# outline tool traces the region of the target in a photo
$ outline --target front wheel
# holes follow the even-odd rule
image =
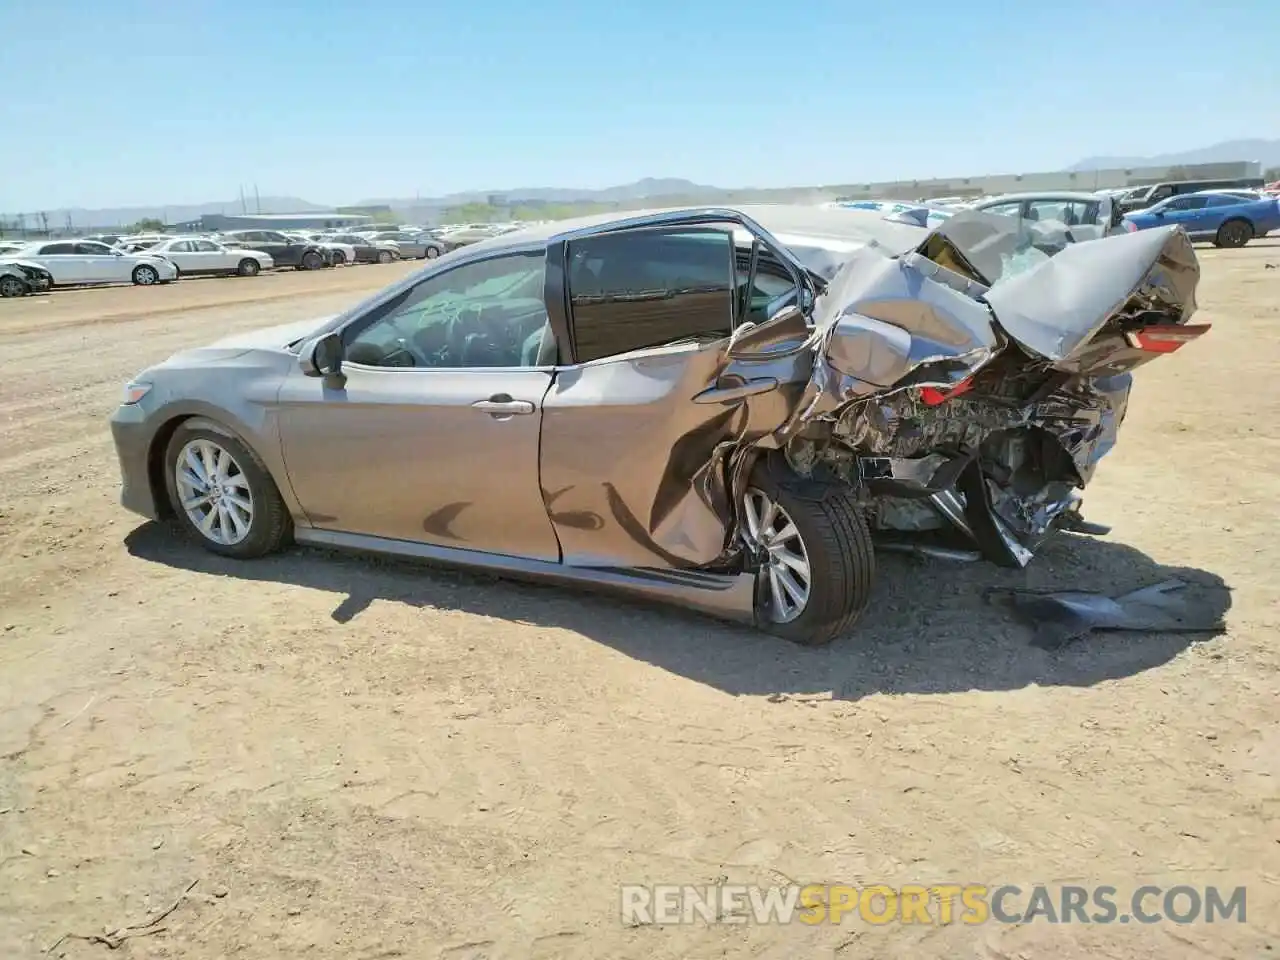
[[[309,270],[314,270],[321,269],[324,265],[324,259],[319,253],[312,251],[308,251],[302,258],[300,265],[302,269]]]
[[[1243,220],[1229,220],[1220,226],[1215,237],[1215,245],[1221,248],[1237,248],[1244,247],[1254,234],[1251,224]]]
[[[377,255],[377,262],[381,264],[387,264],[392,262],[393,256],[391,252],[386,250],[380,250]]]
[[[24,296],[29,292],[29,288],[25,282],[16,277],[6,275],[0,278],[0,298],[14,298]]]
[[[425,251],[425,257],[428,259],[436,259],[439,255],[439,250],[434,247],[427,247]]]
[[[155,268],[144,264],[136,267],[132,273],[132,282],[136,285],[153,285],[159,282],[159,273]]]
[[[244,560],[273,552],[290,542],[292,521],[274,482],[263,463],[245,443],[223,426],[205,418],[193,418],[182,423],[173,434],[165,453],[167,491],[176,516],[187,534],[211,552]]]
[[[240,276],[245,277],[255,276],[260,272],[261,266],[257,260],[250,258],[244,258],[239,262],[236,273]]]
[[[346,256],[344,252],[340,250],[335,250],[332,255],[332,263],[335,267],[343,265],[346,263]]]
[[[815,496],[802,496],[765,469],[759,469],[742,499],[742,534],[748,553],[757,567],[756,621],[763,630],[805,646],[825,645],[849,629],[869,604],[875,569],[875,555],[870,532],[853,498],[832,487]]]

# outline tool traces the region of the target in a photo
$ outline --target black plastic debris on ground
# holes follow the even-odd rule
[[[1166,633],[1215,633],[1224,631],[1226,627],[1220,616],[1208,616],[1188,608],[1181,591],[1188,585],[1184,580],[1174,578],[1112,598],[1098,592],[1080,591],[1035,591],[1010,588],[990,588],[983,592],[986,602],[1010,607],[1015,615],[1034,630],[1033,645],[1045,649],[1056,649],[1093,631],[1120,631]]]

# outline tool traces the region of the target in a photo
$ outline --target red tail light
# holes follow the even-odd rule
[[[1185,344],[1195,340],[1210,329],[1210,323],[1200,325],[1164,325],[1148,327],[1126,333],[1126,339],[1132,347],[1153,353],[1172,353]]]
[[[944,391],[934,387],[923,387],[920,391],[920,398],[923,403],[929,406],[937,406],[968,391],[973,386],[973,377],[969,376],[949,390]]]

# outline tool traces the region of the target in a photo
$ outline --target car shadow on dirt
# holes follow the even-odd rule
[[[1096,590],[1112,596],[1177,576],[1189,584],[1183,593],[1188,614],[1203,624],[1223,617],[1231,604],[1230,589],[1219,576],[1202,570],[1162,566],[1132,547],[1102,539],[1061,535],[1047,544],[1026,570],[1007,570],[984,563],[960,563],[881,553],[873,604],[851,633],[825,648],[805,649],[740,625],[726,624],[676,609],[559,587],[494,578],[404,561],[373,558],[307,548],[253,561],[233,561],[207,553],[161,523],[147,523],[133,530],[124,541],[133,557],[201,574],[297,585],[344,596],[330,615],[339,623],[358,622],[361,613],[375,600],[451,610],[571,630],[629,656],[734,695],[824,696],[853,701],[874,693],[888,694],[1012,690],[1030,686],[1086,686],[1139,673],[1167,662],[1190,645],[1214,633],[1095,633],[1052,652],[1031,645],[1031,631],[1007,610],[982,599],[987,587]]]

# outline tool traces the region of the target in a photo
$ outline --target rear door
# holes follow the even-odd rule
[[[234,270],[238,267],[238,258],[221,245],[208,240],[198,239],[191,242],[193,249],[193,257],[198,264],[202,273],[219,273]]]
[[[87,258],[77,256],[74,242],[58,242],[41,245],[33,258],[49,270],[57,284],[79,284],[93,282]]]
[[[542,487],[567,565],[675,568],[711,562],[725,547],[725,517],[732,515],[725,493],[725,459],[736,438],[752,431],[751,409],[716,390],[760,391],[750,402],[764,404],[763,419],[775,428],[787,412],[783,392],[769,382],[779,372],[763,363],[740,375],[727,365],[725,347],[736,318],[737,256],[731,231],[685,225],[597,234],[568,242],[559,253],[565,266],[548,272],[564,277],[571,352],[545,399],[541,457]],[[749,297],[755,307],[758,282]]]
[[[171,242],[161,254],[175,263],[181,272],[191,274],[201,272],[199,261],[194,252],[193,241],[187,240]]]

